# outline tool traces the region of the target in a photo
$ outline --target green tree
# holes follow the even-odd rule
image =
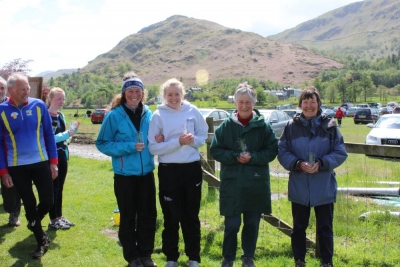
[[[345,98],[346,92],[347,84],[345,79],[342,77],[337,79],[336,79],[335,83],[337,90],[337,91],[341,93],[341,101],[344,102],[346,97]],[[332,103],[336,101],[334,101],[329,102]]]
[[[266,102],[269,106],[269,104],[273,106],[275,106],[278,102],[279,100],[277,96],[273,94],[269,93],[266,93]]]
[[[257,95],[257,99],[258,105],[262,105],[266,102],[267,96],[266,98],[266,93],[264,93],[264,89],[261,87],[257,87],[255,90]]]
[[[360,83],[360,87],[362,88],[364,100],[366,103],[367,99],[367,96],[368,94],[374,86],[374,84],[369,73],[365,72],[361,75]]]
[[[327,86],[325,94],[325,98],[328,99],[329,103],[337,102],[336,101],[337,91],[336,87],[334,83],[331,83]]]

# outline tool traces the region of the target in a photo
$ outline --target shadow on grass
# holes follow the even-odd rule
[[[12,227],[8,225],[8,221],[7,224],[0,226],[0,244],[2,244],[4,242],[5,238],[6,235],[14,231],[16,227]]]
[[[14,264],[10,266],[12,267],[29,266],[43,266],[40,260],[36,260],[32,259],[31,254],[36,248],[37,244],[33,234],[30,234],[28,237],[21,241],[16,243],[9,251],[10,255],[16,260]]]

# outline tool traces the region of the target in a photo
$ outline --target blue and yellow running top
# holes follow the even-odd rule
[[[0,105],[0,141],[2,145],[0,145],[0,177],[8,173],[7,166],[13,166],[26,165],[40,162],[50,160],[50,164],[58,164],[58,158],[54,135],[53,133],[50,115],[43,101],[35,98],[28,98],[28,101],[21,108],[14,105],[11,98]]]

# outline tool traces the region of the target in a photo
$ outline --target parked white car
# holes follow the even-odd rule
[[[367,144],[380,145],[400,145],[400,114],[387,114],[381,116],[374,126],[373,122],[366,125],[372,128],[369,134],[367,135],[365,143]]]

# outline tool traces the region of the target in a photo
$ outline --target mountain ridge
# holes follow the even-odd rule
[[[180,15],[170,17],[163,21],[150,25],[123,39],[111,50],[98,56],[85,67],[80,69],[80,72],[89,72],[100,73],[111,68],[116,70],[120,66],[129,63],[141,78],[151,84],[159,84],[170,78],[174,77],[182,80],[189,85],[194,85],[212,80],[233,77],[256,77],[261,79],[270,80],[287,85],[296,85],[314,79],[320,71],[332,68],[341,68],[342,64],[331,59],[316,54],[299,45],[283,44],[270,40],[258,34],[225,27],[213,22],[191,18]],[[117,75],[110,74],[110,78],[116,81],[120,79]]]

